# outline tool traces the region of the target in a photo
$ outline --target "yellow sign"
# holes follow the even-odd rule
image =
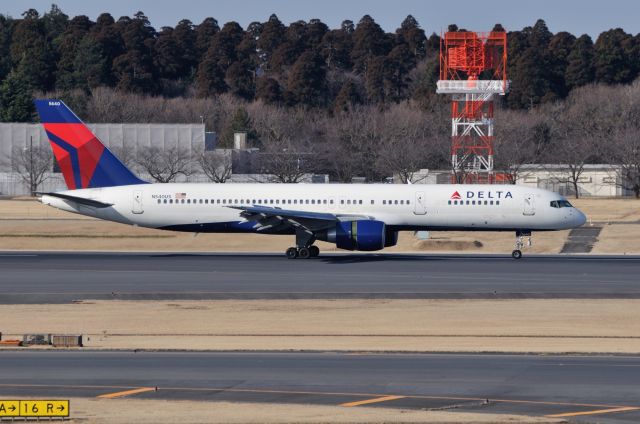
[[[20,402],[16,400],[0,400],[0,417],[18,417],[20,409]]]
[[[0,400],[0,417],[69,417],[69,400]]]

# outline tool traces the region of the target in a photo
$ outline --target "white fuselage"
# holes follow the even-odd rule
[[[585,222],[585,215],[574,207],[551,207],[551,201],[564,200],[559,194],[540,189],[511,185],[406,185],[384,184],[217,184],[172,183],[168,184],[147,184],[66,191],[62,193],[113,204],[109,207],[99,208],[81,205],[75,202],[45,195],[41,198],[43,203],[64,210],[107,220],[144,227],[196,232],[261,232],[244,222],[239,210],[228,206],[263,206],[288,210],[364,216],[384,222],[388,228],[396,230],[472,230],[495,231],[521,230],[534,231],[558,230],[578,227]]]

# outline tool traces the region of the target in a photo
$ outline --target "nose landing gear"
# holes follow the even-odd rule
[[[522,253],[521,249],[525,247],[532,247],[532,236],[531,231],[523,230],[516,231],[516,235],[515,250],[512,251],[512,259],[519,259],[522,257]],[[524,241],[524,237],[527,237],[527,242]]]

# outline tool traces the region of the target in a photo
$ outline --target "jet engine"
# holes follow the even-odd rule
[[[358,220],[356,221],[346,221],[338,222],[334,228],[316,234],[317,239],[329,242],[335,243],[338,248],[348,250],[373,251],[380,250],[386,247],[395,245],[397,242],[398,232],[387,230],[384,222],[373,220]]]

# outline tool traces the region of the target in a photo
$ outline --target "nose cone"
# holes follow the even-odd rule
[[[575,209],[574,218],[574,227],[579,227],[585,224],[587,219],[586,215],[584,213],[577,209]]]

